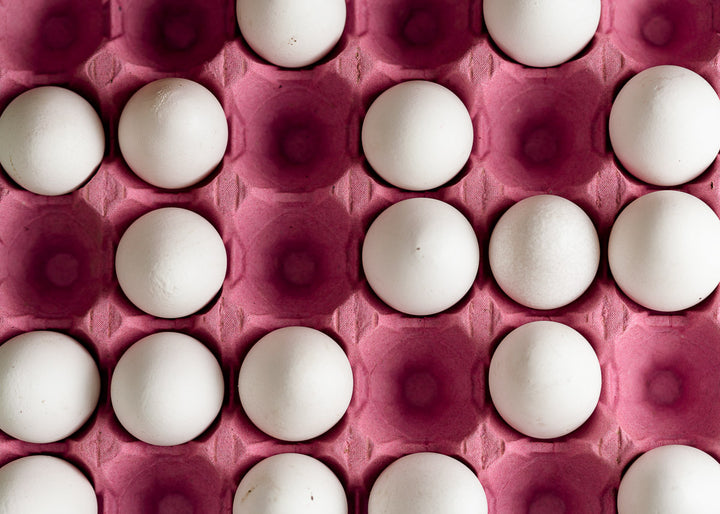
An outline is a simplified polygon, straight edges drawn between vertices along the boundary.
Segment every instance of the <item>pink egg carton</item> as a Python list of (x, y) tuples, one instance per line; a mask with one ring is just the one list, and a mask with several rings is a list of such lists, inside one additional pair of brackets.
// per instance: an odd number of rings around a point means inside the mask
[[(606, 123), (614, 94), (635, 73), (654, 64), (680, 64), (698, 72), (720, 91), (720, 4), (714, 0), (604, 0), (600, 28), (590, 45), (574, 60), (552, 69), (531, 69), (508, 60), (490, 40), (482, 22), (482, 0), (349, 0), (346, 32), (335, 50), (315, 66), (299, 70), (281, 70), (255, 55), (239, 36), (232, 0), (3, 0), (0, 4), (0, 109), (22, 91), (38, 85), (61, 84), (83, 94), (100, 112), (107, 134), (107, 153), (99, 170), (79, 191), (60, 197), (41, 197), (20, 189), (3, 174), (0, 178), (0, 340), (34, 329), (56, 329), (78, 338), (98, 360), (103, 382), (100, 405), (90, 421), (75, 435), (57, 444), (34, 445), (0, 435), (0, 465), (27, 454), (46, 453), (62, 456), (82, 469), (94, 484), (103, 514), (230, 513), (235, 488), (243, 474), (260, 459), (281, 452), (305, 452), (327, 463), (343, 481), (352, 514), (365, 514), (369, 489), (381, 470), (398, 456), (417, 451), (435, 451), (458, 457), (477, 473), (487, 492), (491, 513), (615, 513), (615, 495), (623, 470), (640, 452), (665, 443), (692, 444), (720, 458), (720, 326), (718, 293), (688, 311), (669, 315), (646, 311), (623, 295), (613, 283), (605, 258), (609, 229), (622, 206), (652, 189), (625, 173), (611, 153)], [(456, 205), (474, 224), (483, 250), (480, 274), (468, 296), (447, 312), (424, 319), (401, 315), (381, 303), (364, 281), (359, 258), (364, 231), (381, 210), (399, 199), (427, 195)], [(491, 405), (486, 374), (493, 349), (512, 328), (536, 319), (553, 319), (578, 329), (596, 349), (602, 368), (603, 390), (597, 410), (586, 424), (565, 438), (541, 442), (521, 435), (505, 424)], [(244, 416), (236, 390), (238, 368), (250, 346), (271, 329), (294, 324), (317, 327), (337, 339), (349, 356), (355, 376), (354, 398), (343, 420), (325, 435), (305, 443), (281, 443), (263, 434)], [(199, 439), (176, 447), (152, 447), (129, 436), (113, 415), (108, 395), (110, 374), (123, 351), (139, 338), (159, 330), (179, 330), (201, 339), (220, 360), (227, 386), (221, 415)], [(493, 281), (485, 253), (491, 228), (511, 203), (536, 193), (557, 193), (577, 203), (594, 219), (604, 253), (598, 277), (585, 295), (565, 308), (547, 312), (528, 310), (508, 299)], [(454, 90), (470, 108), (477, 136), (470, 162), (451, 184), (425, 194), (400, 191), (383, 182), (363, 159), (359, 135), (362, 118), (372, 100), (389, 85), (415, 78), (434, 80)], [(122, 295), (113, 271), (114, 251), (122, 232), (142, 213), (168, 204), (188, 207), (207, 217), (223, 236), (230, 257), (229, 271), (220, 295), (199, 314), (176, 320), (157, 319), (138, 310)], [(219, 170), (200, 185), (177, 193), (155, 189), (134, 176), (122, 160), (117, 143), (118, 115), (131, 94), (148, 81), (167, 76), (187, 76), (214, 91), (227, 113), (232, 138)], [(720, 211), (717, 162), (707, 172), (682, 188)]]

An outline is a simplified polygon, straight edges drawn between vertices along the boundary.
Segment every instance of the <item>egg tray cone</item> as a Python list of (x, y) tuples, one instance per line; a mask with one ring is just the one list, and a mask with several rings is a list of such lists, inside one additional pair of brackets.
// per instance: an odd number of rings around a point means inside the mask
[[(30, 87), (53, 84), (68, 87), (89, 100), (101, 115), (109, 144), (98, 172), (75, 193), (44, 198), (22, 190), (3, 173), (0, 179), (0, 340), (34, 329), (55, 329), (74, 336), (90, 350), (100, 367), (103, 384), (98, 410), (78, 433), (56, 444), (35, 445), (0, 436), (0, 464), (31, 453), (61, 455), (85, 472), (95, 487), (103, 514), (229, 512), (239, 478), (256, 462), (278, 452), (307, 452), (331, 466), (347, 490), (351, 514), (365, 514), (369, 490), (380, 471), (398, 456), (417, 451), (438, 451), (461, 459), (477, 473), (487, 493), (491, 512), (507, 514), (534, 512), (615, 513), (615, 496), (622, 472), (639, 453), (665, 443), (691, 444), (720, 458), (720, 386), (715, 376), (720, 360), (719, 299), (716, 293), (691, 310), (674, 314), (650, 313), (624, 296), (611, 280), (606, 257), (608, 233), (617, 213), (633, 199), (654, 189), (629, 176), (612, 156), (606, 123), (614, 95), (633, 74), (655, 64), (677, 64), (691, 68), (720, 90), (720, 6), (712, 0), (604, 0), (600, 26), (591, 43), (573, 60), (553, 69), (531, 69), (511, 61), (492, 44), (483, 25), (480, 0), (349, 0), (346, 31), (333, 52), (313, 67), (297, 70), (280, 69), (262, 60), (243, 42), (236, 25), (233, 2), (228, 0), (5, 0), (0, 6), (0, 107)], [(475, 227), (481, 246), (481, 271), (472, 289), (458, 305), (434, 317), (418, 318), (402, 315), (385, 306), (369, 289), (359, 264), (363, 234), (380, 211), (395, 201), (416, 196), (439, 198), (459, 208)], [(493, 408), (487, 388), (487, 370), (494, 347), (515, 327), (538, 318), (566, 323), (584, 335), (595, 349), (602, 367), (603, 387), (599, 405), (587, 423), (566, 437), (548, 441), (533, 440), (509, 428)], [(348, 355), (355, 375), (355, 395), (344, 419), (325, 435), (304, 443), (281, 443), (259, 432), (242, 412), (236, 389), (238, 368), (250, 346), (270, 330), (292, 324), (316, 327), (337, 339)], [(219, 359), (227, 385), (220, 417), (197, 440), (175, 447), (153, 447), (130, 437), (113, 415), (108, 394), (110, 374), (121, 354), (137, 339), (160, 330), (179, 330), (202, 340)], [(583, 297), (566, 307), (546, 312), (528, 310), (508, 299), (492, 279), (486, 254), (490, 231), (502, 213), (517, 200), (539, 193), (559, 194), (581, 205), (597, 226), (603, 251), (598, 277)], [(450, 88), (467, 104), (477, 138), (468, 164), (449, 185), (427, 193), (401, 192), (383, 181), (369, 168), (360, 148), (360, 124), (371, 102), (387, 87), (408, 79), (430, 79)], [(114, 251), (123, 232), (135, 218), (158, 206), (187, 206), (215, 224), (228, 249), (229, 270), (221, 292), (201, 313), (169, 321), (142, 313), (123, 296), (113, 271)], [(122, 160), (117, 143), (118, 116), (131, 94), (148, 81), (169, 76), (187, 77), (208, 87), (221, 101), (231, 126), (228, 150), (217, 170), (198, 186), (177, 192), (161, 191), (139, 180)], [(717, 162), (704, 175), (679, 188), (700, 198), (719, 212)]]

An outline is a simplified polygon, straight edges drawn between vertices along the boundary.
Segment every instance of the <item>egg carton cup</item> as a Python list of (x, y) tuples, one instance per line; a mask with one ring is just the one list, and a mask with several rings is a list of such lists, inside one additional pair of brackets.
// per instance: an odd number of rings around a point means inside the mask
[[(365, 514), (369, 490), (380, 472), (398, 456), (417, 451), (436, 451), (459, 458), (477, 473), (487, 493), (491, 512), (614, 513), (616, 491), (623, 471), (638, 454), (663, 443), (691, 444), (720, 458), (720, 387), (716, 378), (720, 340), (717, 292), (689, 311), (672, 314), (650, 312), (626, 298), (611, 281), (606, 253), (609, 230), (619, 211), (633, 199), (657, 188), (641, 183), (622, 169), (608, 145), (607, 120), (614, 95), (633, 74), (655, 64), (679, 64), (698, 72), (720, 91), (720, 4), (710, 0), (604, 0), (599, 29), (590, 44), (572, 61), (551, 69), (530, 69), (509, 60), (487, 37), (480, 0), (349, 0), (346, 30), (336, 48), (318, 64), (301, 70), (280, 69), (260, 59), (240, 37), (231, 0), (3, 0), (0, 5), (0, 107), (30, 87), (53, 84), (68, 87), (89, 100), (103, 119), (108, 145), (98, 172), (76, 192), (58, 197), (42, 197), (22, 190), (3, 173), (0, 177), (0, 340), (35, 329), (56, 329), (77, 338), (97, 360), (103, 381), (99, 407), (84, 427), (70, 438), (53, 444), (29, 444), (0, 435), (0, 465), (27, 454), (46, 453), (63, 457), (79, 467), (93, 482), (103, 514), (229, 512), (239, 479), (260, 459), (281, 452), (302, 452), (320, 459), (338, 475), (348, 495), (351, 514)], [(359, 262), (364, 231), (384, 207), (415, 195), (441, 199), (457, 207), (474, 224), (481, 246), (481, 271), (468, 295), (448, 311), (426, 318), (405, 316), (384, 305), (367, 286)], [(511, 429), (491, 406), (486, 374), (494, 348), (514, 327), (541, 318), (569, 324), (589, 340), (600, 360), (603, 384), (599, 405), (587, 423), (566, 437), (545, 441), (529, 438)], [(309, 325), (334, 337), (348, 354), (355, 377), (355, 392), (346, 416), (327, 433), (306, 443), (276, 441), (255, 428), (241, 409), (236, 387), (240, 363), (252, 344), (270, 330), (288, 325)], [(200, 339), (220, 361), (227, 388), (220, 416), (198, 439), (176, 447), (155, 447), (134, 439), (115, 419), (109, 400), (109, 378), (121, 354), (137, 339), (160, 330), (178, 330)], [(579, 204), (597, 225), (603, 254), (596, 281), (578, 301), (554, 311), (532, 311), (511, 301), (492, 279), (486, 253), (490, 232), (502, 213), (517, 200), (539, 193), (559, 194)], [(448, 185), (426, 193), (403, 192), (384, 182), (364, 161), (359, 129), (370, 103), (387, 87), (408, 79), (430, 79), (451, 88), (467, 105), (475, 127), (475, 144), (467, 165)], [(124, 230), (143, 213), (168, 205), (187, 207), (208, 218), (222, 235), (230, 259), (222, 291), (199, 314), (176, 320), (153, 318), (134, 307), (120, 291), (114, 272), (114, 251)], [(117, 141), (118, 118), (126, 101), (144, 83), (167, 76), (183, 76), (204, 84), (218, 97), (229, 119), (230, 139), (226, 155), (214, 173), (197, 186), (176, 192), (156, 189), (137, 178), (122, 160)], [(719, 212), (717, 161), (703, 175), (678, 189), (695, 195)]]

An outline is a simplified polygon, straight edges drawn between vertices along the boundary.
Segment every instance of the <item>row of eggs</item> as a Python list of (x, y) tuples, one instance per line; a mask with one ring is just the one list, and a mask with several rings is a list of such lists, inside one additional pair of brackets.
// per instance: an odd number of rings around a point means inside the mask
[[(710, 455), (694, 447), (681, 445), (666, 445), (646, 452), (633, 463), (622, 478), (618, 491), (617, 506), (618, 514), (669, 514), (685, 512), (712, 514), (720, 501), (720, 492), (716, 485), (720, 480), (720, 464)], [(381, 472), (370, 490), (367, 507), (367, 514), (488, 514), (488, 504), (484, 488), (473, 471), (457, 459), (439, 453), (423, 452), (406, 455), (394, 461)], [(300, 453), (281, 453), (266, 458), (255, 465), (242, 477), (235, 492), (232, 514), (254, 514), (260, 512), (294, 512), (308, 514), (348, 514), (348, 501), (343, 485), (331, 469), (315, 458)], [(12, 461), (0, 468), (0, 509), (15, 514), (33, 514), (39, 512), (53, 512), (57, 514), (94, 514), (98, 512), (97, 499), (91, 483), (77, 468), (62, 459), (46, 455), (33, 455)]]
[[(622, 210), (611, 229), (608, 245), (608, 258), (611, 274), (622, 291), (631, 299), (649, 309), (670, 313), (690, 308), (708, 297), (720, 282), (720, 220), (709, 206), (689, 193), (662, 189), (637, 198)], [(459, 210), (447, 203), (431, 198), (412, 198), (395, 203), (383, 211), (368, 228), (362, 247), (362, 267), (370, 287), (384, 302), (397, 311), (416, 316), (434, 315), (453, 306), (467, 294), (476, 280), (480, 263), (480, 248), (474, 228)], [(578, 299), (591, 286), (600, 264), (600, 242), (592, 220), (577, 204), (556, 195), (536, 195), (517, 202), (502, 215), (489, 236), (488, 255), (491, 271), (500, 288), (517, 303), (530, 308), (545, 310), (560, 308)], [(150, 211), (134, 221), (119, 240), (114, 264), (120, 287), (130, 301), (140, 309), (157, 317), (176, 318), (192, 315), (207, 304), (221, 289), (227, 271), (227, 256), (223, 240), (211, 223), (195, 212), (183, 208), (167, 207)]]
[[(495, 351), (489, 369), (489, 390), (494, 404), (503, 419), (526, 436), (547, 439), (565, 436), (580, 426), (591, 416), (599, 400), (602, 382), (600, 364), (589, 342), (577, 331), (558, 322), (537, 321), (520, 326), (506, 336)], [(334, 426), (345, 414), (353, 394), (354, 380), (351, 366), (341, 346), (319, 330), (294, 326), (273, 330), (255, 343), (242, 361), (237, 384), (240, 401), (248, 418), (266, 434), (283, 441), (303, 441), (318, 437)], [(224, 396), (224, 380), (220, 366), (211, 352), (197, 339), (178, 332), (158, 332), (138, 340), (123, 353), (112, 374), (110, 396), (113, 409), (122, 426), (140, 441), (159, 446), (181, 445), (201, 435), (219, 414)], [(73, 435), (89, 418), (99, 401), (100, 375), (91, 354), (73, 338), (54, 331), (34, 331), (17, 335), (0, 346), (0, 429), (14, 438), (33, 443), (52, 443)]]
[[(314, 438), (326, 432), (342, 418), (350, 402), (353, 391), (353, 372), (344, 351), (332, 338), (317, 330), (295, 326), (274, 330), (255, 343), (243, 361), (237, 381), (240, 400), (244, 410), (253, 423), (269, 435), (285, 441), (300, 441)], [(222, 370), (216, 358), (208, 348), (195, 338), (178, 332), (158, 332), (138, 340), (123, 353), (112, 373), (110, 397), (114, 412), (123, 427), (140, 441), (159, 446), (171, 446), (185, 443), (197, 437), (208, 428), (220, 412), (225, 392)], [(69, 437), (85, 424), (95, 409), (100, 395), (100, 375), (92, 356), (79, 342), (67, 335), (52, 331), (32, 331), (15, 336), (0, 346), (0, 429), (14, 438), (33, 443), (51, 443)]]
[[(522, 434), (538, 439), (552, 439), (568, 435), (589, 420), (598, 403), (603, 383), (600, 364), (592, 346), (578, 331), (561, 323), (544, 320), (525, 323), (506, 335), (492, 354), (488, 371), (487, 386), (494, 408), (507, 423)], [(237, 389), (243, 410), (251, 423), (270, 436), (283, 441), (305, 441), (324, 434), (343, 418), (350, 403), (355, 385), (352, 368), (341, 346), (330, 337), (312, 328), (293, 326), (274, 330), (257, 341), (243, 359), (237, 378)], [(214, 355), (199, 340), (179, 332), (158, 332), (138, 340), (123, 353), (112, 373), (109, 398), (119, 423), (135, 438), (157, 446), (175, 446), (195, 439), (211, 425), (220, 411), (225, 393), (223, 373)], [(0, 429), (12, 437), (32, 443), (52, 443), (70, 436), (88, 421), (100, 398), (100, 372), (91, 356), (74, 338), (52, 331), (25, 332), (0, 345)], [(485, 381), (481, 375), (472, 378), (472, 382)]]
[[(491, 38), (508, 56), (523, 64), (536, 67), (549, 67), (559, 65), (576, 55), (590, 42), (600, 24), (601, 0), (544, 0), (540, 1), (514, 0), (486, 0), (483, 4), (483, 18)], [(268, 61), (281, 67), (296, 68), (310, 65), (327, 55), (341, 38), (346, 22), (346, 0), (316, 0), (300, 3), (289, 0), (281, 0), (270, 3), (259, 0), (237, 0), (237, 21), (244, 39), (257, 54)]]
[[(652, 185), (673, 186), (692, 180), (708, 168), (720, 151), (720, 97), (700, 75), (679, 66), (656, 66), (634, 76), (619, 93), (610, 112), (609, 135), (615, 154), (629, 172)], [(434, 189), (447, 183), (466, 165), (474, 144), (473, 123), (465, 105), (453, 92), (433, 82), (417, 80), (400, 83), (383, 92), (370, 106), (363, 122), (361, 137), (364, 153), (371, 167), (387, 182), (402, 189), (420, 191)], [(222, 160), (228, 143), (228, 124), (221, 104), (208, 89), (188, 79), (172, 78), (153, 81), (134, 93), (120, 115), (118, 134), (120, 150), (129, 167), (142, 179), (158, 188), (177, 189), (193, 186), (210, 174)], [(62, 88), (47, 85), (24, 92), (10, 103), (0, 117), (0, 163), (11, 178), (21, 186), (39, 195), (61, 195), (75, 190), (88, 180), (103, 159), (105, 140), (101, 120), (90, 104), (77, 94)]]

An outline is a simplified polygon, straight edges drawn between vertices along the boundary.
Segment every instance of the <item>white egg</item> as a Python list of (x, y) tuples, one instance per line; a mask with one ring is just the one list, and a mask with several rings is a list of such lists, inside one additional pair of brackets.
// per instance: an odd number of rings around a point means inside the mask
[(166, 207), (149, 212), (135, 220), (121, 237), (116, 253), (115, 266), (118, 281), (124, 293), (135, 306), (149, 314), (163, 318), (177, 318), (191, 315), (206, 305), (222, 287), (227, 267), (227, 254), (221, 237), (212, 225), (203, 217), (189, 210), (175, 207)]
[(640, 456), (629, 468), (621, 480), (618, 492), (617, 505), (619, 514), (676, 514), (681, 513), (704, 514), (716, 514), (720, 505), (720, 464), (710, 455), (694, 447), (681, 445), (668, 445), (655, 448)]
[(97, 366), (88, 351), (74, 339), (64, 334), (48, 331), (35, 331), (22, 334), (10, 339), (0, 346), (0, 430), (14, 438), (33, 443), (48, 443), (58, 441), (72, 435), (89, 419), (97, 404), (100, 392), (100, 378)]
[(694, 196), (678, 191), (657, 191), (645, 195), (631, 202), (618, 216), (611, 230), (608, 246), (609, 266), (615, 282), (628, 297), (646, 308), (664, 312), (680, 311), (694, 306), (710, 295), (720, 282), (720, 220), (709, 206)]
[(522, 305), (535, 309), (552, 309), (564, 306), (579, 298), (593, 281), (599, 265), (600, 247), (598, 236), (592, 221), (582, 209), (572, 202), (561, 197), (552, 195), (540, 195), (527, 198), (515, 204), (503, 214), (491, 234), (488, 253), (491, 270), (501, 289), (514, 300)]
[(436, 83), (420, 80), (414, 80), (395, 85), (382, 93), (369, 108), (362, 125), (362, 139), (363, 151), (371, 166), (382, 178), (399, 188), (416, 191), (428, 190), (441, 186), (457, 175), (469, 158), (473, 145), (474, 138), (472, 121), (465, 105), (452, 91)]
[(432, 315), (447, 309), (457, 303), (472, 287), (479, 268), (479, 245), (472, 225), (457, 209), (441, 201), (428, 198), (411, 198), (397, 203), (389, 207), (379, 215), (369, 228), (362, 247), (363, 270), (371, 288), (386, 304), (399, 311), (413, 315)]
[(118, 139), (122, 155), (128, 165), (137, 176), (154, 186), (167, 189), (178, 189), (192, 186), (208, 176), (222, 160), (228, 143), (228, 123), (221, 104), (207, 88), (191, 80), (180, 78), (167, 78), (154, 81), (144, 86), (133, 95), (124, 107), (119, 120)]
[(484, 20), (491, 38), (508, 56), (522, 64), (535, 67), (549, 67), (561, 64), (575, 56), (591, 41), (599, 25), (601, 10), (601, 0), (484, 0), (483, 5)]
[(488, 509), (486, 496), (482, 485), (473, 471), (461, 462), (451, 457), (437, 453), (426, 452), (407, 455), (396, 460), (383, 471), (372, 486), (369, 497), (368, 514), (486, 514)]
[(46, 455), (33, 455), (13, 460), (0, 468), (0, 514), (98, 514), (98, 502), (92, 485), (78, 469), (66, 461), (58, 458)]
[(580, 333), (568, 326), (553, 321), (538, 321), (525, 324), (513, 330), (501, 342), (493, 354), (489, 369), (489, 389), (493, 404), (502, 418), (516, 430), (528, 436), (541, 439), (561, 437), (580, 427), (593, 413), (599, 400), (602, 383), (601, 369), (596, 355), (591, 345)]
[(83, 97), (72, 91), (57, 86), (43, 86), (26, 91), (11, 101), (0, 117), (0, 163), (9, 176), (22, 187), (36, 194), (52, 196), (66, 194), (78, 188), (95, 172), (102, 160), (105, 148), (105, 135), (101, 120), (95, 110)]
[(331, 428), (343, 417), (350, 403), (353, 391), (353, 376), (351, 366), (343, 350), (332, 338), (317, 330), (305, 327), (293, 326), (274, 330), (257, 341), (244, 359), (239, 373), (238, 388), (242, 406), (251, 421), (261, 430), (272, 437), (287, 441), (300, 441), (317, 437)]
[(264, 59), (278, 66), (290, 68), (296, 68), (311, 65), (329, 53), (339, 40), (344, 30), (346, 18), (346, 0), (236, 0), (237, 18), (241, 34), (251, 48)]
[(214, 355), (199, 341), (185, 334), (174, 332), (159, 332), (143, 338), (132, 345), (120, 358), (112, 375), (110, 395), (114, 412), (123, 427), (140, 441), (159, 446), (169, 446), (182, 444), (195, 438), (208, 428), (220, 411), (224, 394), (224, 382), (221, 369)]
[(233, 514), (344, 514), (348, 512), (347, 498), (341, 483), (332, 471), (323, 463), (309, 456), (295, 453), (283, 453), (266, 458), (251, 468), (241, 480), (235, 493), (233, 505)]
[(637, 74), (626, 83), (613, 103), (609, 121), (609, 134), (614, 153), (628, 172), (644, 182), (662, 186), (673, 186), (685, 183), (697, 177), (712, 164), (720, 150), (720, 99), (714, 89), (704, 78), (692, 71), (678, 66), (663, 65), (647, 69)]

